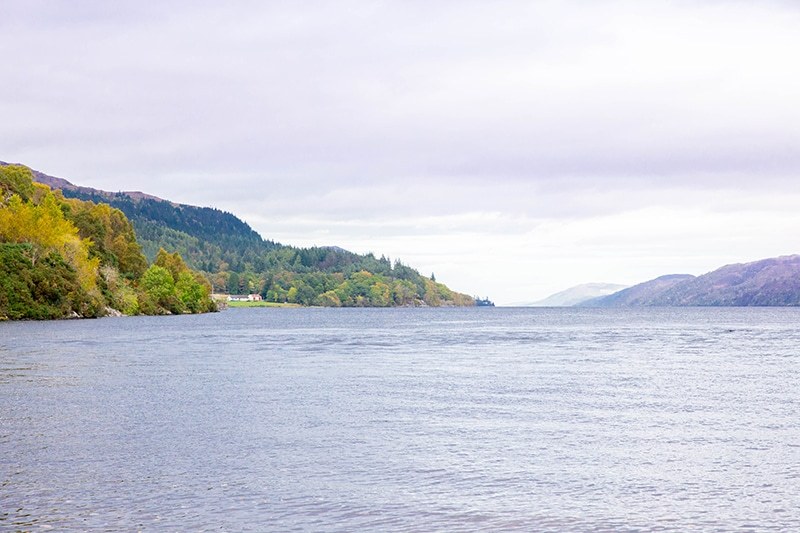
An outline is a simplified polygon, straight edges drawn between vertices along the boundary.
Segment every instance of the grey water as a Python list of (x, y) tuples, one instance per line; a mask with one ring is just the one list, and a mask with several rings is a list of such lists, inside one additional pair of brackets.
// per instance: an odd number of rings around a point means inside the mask
[(634, 310), (478, 308), (474, 309), (232, 309), (219, 314), (0, 324), (0, 530), (18, 531), (653, 531), (800, 531), (800, 309), (644, 309)]

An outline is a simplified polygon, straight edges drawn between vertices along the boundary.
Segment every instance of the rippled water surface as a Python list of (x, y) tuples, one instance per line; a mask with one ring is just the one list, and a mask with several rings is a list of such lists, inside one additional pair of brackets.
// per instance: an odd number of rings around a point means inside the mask
[(7, 530), (448, 531), (800, 530), (800, 309), (666, 309), (636, 310), (479, 309), (234, 309), (215, 315), (0, 324), (0, 530)]

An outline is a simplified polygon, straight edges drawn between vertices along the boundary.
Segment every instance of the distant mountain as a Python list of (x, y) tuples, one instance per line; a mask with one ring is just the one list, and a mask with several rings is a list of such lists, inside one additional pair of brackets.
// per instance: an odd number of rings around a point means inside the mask
[(668, 291), (678, 284), (685, 282), (694, 278), (694, 276), (682, 274), (662, 276), (652, 280), (632, 286), (607, 296), (597, 298), (582, 302), (581, 306), (602, 307), (620, 307), (654, 305), (652, 302), (660, 298)]
[(546, 307), (566, 307), (578, 305), (589, 300), (609, 295), (626, 288), (628, 286), (608, 283), (587, 283), (572, 287), (549, 296), (542, 300), (535, 302), (521, 305), (525, 306)]
[(749, 263), (728, 265), (698, 277), (687, 275), (664, 276), (589, 302), (583, 305), (603, 307), (649, 306), (800, 306), (800, 254), (766, 259)]

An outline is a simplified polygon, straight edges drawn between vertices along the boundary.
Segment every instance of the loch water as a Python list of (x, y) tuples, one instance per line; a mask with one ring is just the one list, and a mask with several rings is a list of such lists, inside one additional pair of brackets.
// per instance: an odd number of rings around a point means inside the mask
[(800, 531), (800, 309), (773, 308), (628, 310), (476, 308), (472, 309), (236, 309), (200, 316), (110, 318), (81, 321), (0, 323), (0, 531)]

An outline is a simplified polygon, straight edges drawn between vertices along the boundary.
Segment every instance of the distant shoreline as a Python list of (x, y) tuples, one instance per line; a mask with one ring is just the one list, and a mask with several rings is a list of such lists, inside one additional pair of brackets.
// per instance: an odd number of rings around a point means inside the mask
[(261, 301), (227, 301), (227, 307), (232, 308), (255, 308), (260, 307), (283, 308), (294, 308), (309, 307), (294, 303), (281, 303)]

